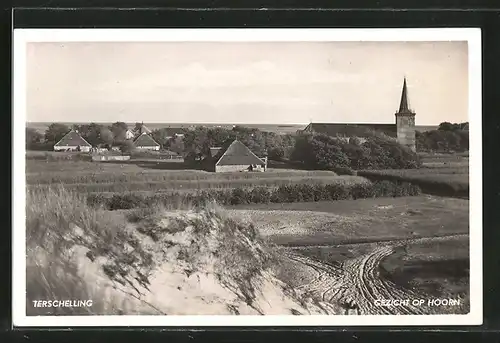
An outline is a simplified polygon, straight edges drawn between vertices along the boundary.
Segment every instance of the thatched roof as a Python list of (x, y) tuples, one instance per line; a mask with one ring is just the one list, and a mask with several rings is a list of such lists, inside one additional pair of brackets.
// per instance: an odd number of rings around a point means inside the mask
[(216, 163), (216, 165), (261, 165), (265, 162), (258, 157), (246, 146), (238, 140), (234, 140), (225, 151), (221, 154)]
[(135, 139), (134, 144), (137, 147), (151, 147), (160, 146), (160, 144), (155, 141), (151, 136), (145, 133), (144, 133)]
[(91, 147), (92, 145), (85, 140), (85, 139), (81, 137), (79, 133), (73, 130), (72, 130), (66, 134), (61, 140), (54, 145), (55, 146), (86, 146)]

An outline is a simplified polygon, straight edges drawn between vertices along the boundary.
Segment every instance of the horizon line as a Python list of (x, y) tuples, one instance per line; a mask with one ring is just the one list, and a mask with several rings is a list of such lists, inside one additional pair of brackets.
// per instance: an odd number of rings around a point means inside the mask
[[(226, 122), (222, 123), (212, 122), (158, 122), (152, 121), (148, 122), (140, 121), (134, 122), (136, 123), (151, 124), (178, 124), (207, 125), (291, 125), (295, 126), (304, 125), (309, 125), (310, 123), (333, 124), (396, 124), (393, 122), (335, 122), (313, 121), (301, 123), (258, 123)], [(106, 124), (119, 122), (128, 123), (134, 123), (133, 121), (67, 121), (26, 121), (26, 123), (66, 123), (70, 124), (77, 123), (85, 123)], [(441, 123), (435, 123), (417, 124), (414, 126), (439, 126)]]

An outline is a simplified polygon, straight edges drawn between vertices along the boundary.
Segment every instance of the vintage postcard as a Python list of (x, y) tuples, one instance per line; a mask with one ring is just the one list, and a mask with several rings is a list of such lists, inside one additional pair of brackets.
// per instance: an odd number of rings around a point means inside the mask
[(14, 30), (13, 277), (13, 317), (15, 326), (330, 326), (361, 325), (380, 326), (482, 325), (482, 231), (481, 60), (480, 29), (129, 29)]

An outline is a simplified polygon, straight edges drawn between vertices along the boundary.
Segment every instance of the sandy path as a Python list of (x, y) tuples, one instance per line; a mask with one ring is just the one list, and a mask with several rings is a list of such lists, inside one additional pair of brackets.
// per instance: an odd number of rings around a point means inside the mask
[[(368, 315), (391, 314), (428, 314), (433, 312), (431, 308), (424, 306), (416, 306), (412, 304), (412, 300), (425, 299), (429, 297), (425, 294), (399, 286), (381, 276), (379, 272), (379, 267), (383, 259), (395, 253), (396, 248), (410, 244), (415, 244), (429, 242), (444, 241), (467, 238), (467, 235), (452, 235), (443, 237), (430, 237), (395, 241), (391, 242), (376, 243), (371, 251), (358, 257), (335, 264), (329, 264), (295, 253), (287, 252), (287, 257), (293, 260), (304, 264), (314, 270), (316, 275), (309, 283), (301, 286), (299, 288), (326, 302), (340, 304), (346, 308), (346, 314), (361, 314)], [(376, 306), (376, 300), (409, 300), (407, 304), (399, 304), (387, 306)]]

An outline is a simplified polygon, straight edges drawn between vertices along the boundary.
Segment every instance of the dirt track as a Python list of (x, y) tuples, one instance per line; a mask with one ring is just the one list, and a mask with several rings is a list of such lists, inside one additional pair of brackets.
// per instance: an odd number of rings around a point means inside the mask
[[(346, 314), (376, 315), (381, 314), (420, 314), (443, 313), (443, 308), (413, 305), (411, 301), (421, 299), (429, 299), (428, 295), (409, 289), (401, 287), (381, 276), (379, 272), (379, 267), (383, 259), (395, 253), (396, 249), (411, 244), (461, 239), (468, 235), (449, 235), (451, 236), (422, 238), (379, 243), (375, 243), (373, 250), (358, 257), (333, 264), (328, 264), (299, 254), (287, 252), (287, 257), (295, 261), (306, 265), (315, 272), (315, 278), (308, 283), (299, 287), (304, 291), (326, 302), (341, 304), (346, 310)], [(386, 306), (377, 305), (376, 300), (409, 300), (404, 304), (390, 304)]]

